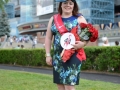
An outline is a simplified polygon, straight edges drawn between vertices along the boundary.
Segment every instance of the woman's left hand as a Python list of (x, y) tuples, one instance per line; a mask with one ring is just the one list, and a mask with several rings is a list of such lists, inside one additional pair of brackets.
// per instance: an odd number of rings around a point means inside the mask
[(76, 41), (75, 44), (72, 44), (74, 50), (80, 49), (81, 48), (85, 46), (85, 42), (80, 41)]

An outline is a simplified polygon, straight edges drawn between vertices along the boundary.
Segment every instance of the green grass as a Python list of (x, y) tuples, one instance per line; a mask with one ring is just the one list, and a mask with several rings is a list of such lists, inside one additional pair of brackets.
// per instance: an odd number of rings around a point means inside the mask
[[(0, 68), (0, 90), (57, 90), (57, 88), (55, 84), (54, 84), (52, 79), (52, 75), (48, 75), (44, 74), (34, 73), (19, 71), (5, 70), (1, 70)], [(98, 81), (94, 81), (82, 79), (80, 79), (80, 85), (78, 85), (76, 86), (76, 90), (120, 90), (120, 84), (115, 84), (107, 82)]]

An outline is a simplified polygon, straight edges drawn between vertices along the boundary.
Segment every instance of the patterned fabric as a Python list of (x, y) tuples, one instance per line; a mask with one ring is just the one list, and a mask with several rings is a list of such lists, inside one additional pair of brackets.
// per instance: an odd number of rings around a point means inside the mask
[[(54, 50), (53, 63), (53, 73), (54, 83), (61, 84), (74, 85), (78, 85), (79, 83), (80, 70), (81, 66), (81, 62), (76, 56), (77, 52), (73, 54), (71, 58), (65, 63), (61, 60), (61, 56), (60, 55), (63, 49), (60, 44), (60, 40), (61, 36), (54, 23), (53, 21), (53, 24), (51, 28), (52, 32), (54, 36), (54, 42), (53, 46)], [(72, 16), (68, 18), (62, 18), (63, 21), (68, 31), (69, 32), (70, 32), (72, 28), (78, 25), (77, 18), (78, 17)]]

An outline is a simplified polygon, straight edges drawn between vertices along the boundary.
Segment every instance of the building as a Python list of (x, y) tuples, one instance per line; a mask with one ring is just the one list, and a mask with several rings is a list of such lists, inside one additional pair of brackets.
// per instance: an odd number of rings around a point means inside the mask
[(114, 21), (117, 22), (119, 22), (120, 20), (120, 0), (115, 0), (115, 7), (114, 11), (115, 13), (115, 17)]
[[(13, 29), (13, 33), (15, 29), (18, 29), (18, 32), (16, 31), (18, 33), (22, 35), (30, 34), (31, 35), (36, 35), (39, 37), (43, 36), (44, 38), (49, 18), (57, 12), (58, 3), (53, 0), (10, 0), (10, 3), (14, 3), (15, 7), (15, 13), (14, 18), (10, 18), (10, 24), (13, 24), (10, 26), (13, 26), (14, 30)], [(109, 38), (112, 43), (116, 40), (119, 40), (119, 27), (115, 26), (120, 24), (118, 23), (120, 20), (118, 19), (119, 17), (118, 13), (119, 11), (120, 1), (118, 0), (76, 0), (80, 8), (80, 11), (84, 16), (87, 20), (89, 22), (95, 25), (99, 30), (99, 42), (97, 43), (102, 43), (101, 38), (101, 37), (106, 36)], [(112, 34), (110, 34), (106, 33), (108, 32)], [(39, 10), (36, 9), (39, 8)], [(117, 24), (114, 23), (117, 22)], [(115, 10), (115, 15), (114, 13)], [(111, 27), (112, 24), (112, 29)], [(100, 45), (102, 44), (97, 44)]]
[[(114, 0), (114, 22), (113, 23), (111, 22), (103, 24), (100, 24), (99, 37), (100, 38), (99, 41), (99, 45), (101, 45), (102, 44), (101, 37), (106, 36), (107, 36), (111, 45), (111, 46), (115, 45), (115, 41), (119, 41), (120, 43), (120, 37), (119, 39), (120, 35), (120, 0)], [(113, 0), (109, 0), (111, 1)]]
[(87, 21), (93, 24), (100, 24), (113, 23), (114, 21), (114, 0), (77, 0), (79, 4), (80, 10), (80, 11), (86, 19)]

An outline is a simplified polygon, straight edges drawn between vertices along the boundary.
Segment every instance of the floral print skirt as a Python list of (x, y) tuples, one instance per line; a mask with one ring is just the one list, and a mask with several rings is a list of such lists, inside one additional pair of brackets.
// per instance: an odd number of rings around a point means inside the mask
[(68, 61), (64, 63), (65, 62), (61, 62), (63, 61), (61, 60), (59, 55), (55, 54), (53, 58), (53, 79), (54, 83), (59, 84), (74, 85), (78, 85), (79, 84), (80, 72), (81, 65), (82, 63), (81, 62), (76, 56), (77, 53), (74, 53)]

